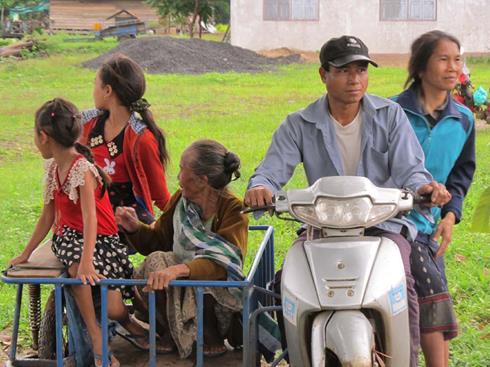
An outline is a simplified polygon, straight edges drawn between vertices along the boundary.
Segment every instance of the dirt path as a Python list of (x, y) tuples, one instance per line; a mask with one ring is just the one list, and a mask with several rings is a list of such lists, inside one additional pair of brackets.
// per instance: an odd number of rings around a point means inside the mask
[[(128, 342), (120, 337), (116, 337), (111, 343), (111, 350), (121, 363), (121, 367), (148, 367), (148, 352), (139, 351)], [(234, 351), (230, 350), (223, 356), (205, 360), (204, 367), (232, 367), (241, 366), (242, 360), (242, 355), (241, 351)], [(190, 367), (194, 366), (194, 359), (181, 360), (176, 353), (167, 355), (157, 355), (157, 367)], [(6, 330), (0, 332), (0, 340), (2, 340), (2, 345), (0, 356), (0, 365), (3, 366), (8, 360), (8, 348), (10, 345), (10, 330)], [(33, 355), (32, 351), (22, 351), (18, 356)], [(279, 366), (288, 366), (283, 361)], [(263, 366), (269, 366), (264, 361)], [(2, 334), (5, 338), (2, 339)]]

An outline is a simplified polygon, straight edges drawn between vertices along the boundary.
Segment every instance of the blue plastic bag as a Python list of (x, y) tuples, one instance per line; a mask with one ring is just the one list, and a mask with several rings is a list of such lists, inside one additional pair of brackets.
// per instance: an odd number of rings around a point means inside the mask
[(488, 94), (486, 90), (481, 86), (479, 86), (477, 90), (473, 93), (473, 97), (474, 103), (476, 106), (479, 106), (486, 103), (487, 102)]

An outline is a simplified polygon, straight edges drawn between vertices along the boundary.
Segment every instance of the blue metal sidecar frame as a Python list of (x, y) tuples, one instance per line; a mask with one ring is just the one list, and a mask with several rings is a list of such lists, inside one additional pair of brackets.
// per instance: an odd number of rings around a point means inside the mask
[[(62, 287), (66, 285), (76, 285), (81, 284), (81, 280), (63, 277), (53, 278), (18, 278), (4, 276), (0, 278), (5, 283), (17, 285), (17, 292), (12, 335), (12, 340), (9, 355), (10, 366), (63, 366), (62, 323)], [(203, 347), (204, 343), (203, 324), (203, 305), (204, 287), (230, 287), (243, 288), (243, 309), (242, 313), (243, 335), (243, 355), (242, 362), (243, 366), (254, 365), (257, 345), (257, 340), (250, 341), (250, 335), (255, 333), (250, 331), (250, 315), (261, 306), (266, 307), (272, 305), (273, 301), (267, 289), (267, 285), (274, 278), (274, 234), (272, 226), (258, 225), (248, 227), (252, 231), (265, 231), (264, 236), (257, 251), (246, 279), (242, 281), (213, 281), (175, 280), (170, 283), (171, 286), (180, 287), (194, 287), (196, 291), (198, 327), (197, 337), (196, 366), (203, 367)], [(54, 285), (55, 289), (56, 345), (56, 361), (34, 359), (17, 359), (17, 348), (23, 285), (26, 284), (41, 284)], [(103, 341), (103, 355), (104, 367), (108, 366), (108, 326), (109, 322), (107, 314), (107, 293), (109, 285), (146, 285), (146, 279), (106, 279), (99, 282), (101, 294), (101, 325)], [(148, 295), (149, 317), (149, 336), (150, 340), (149, 361), (149, 367), (156, 367), (156, 327), (155, 292), (151, 291)]]

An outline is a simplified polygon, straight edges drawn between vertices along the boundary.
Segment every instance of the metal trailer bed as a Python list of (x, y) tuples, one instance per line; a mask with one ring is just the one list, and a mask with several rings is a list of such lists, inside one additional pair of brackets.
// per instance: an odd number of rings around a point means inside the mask
[[(81, 280), (63, 277), (51, 278), (14, 278), (5, 275), (1, 277), (3, 282), (17, 285), (17, 293), (11, 344), (7, 366), (64, 366), (62, 339), (62, 287), (68, 285), (81, 284)], [(254, 258), (251, 268), (245, 280), (241, 281), (202, 281), (176, 280), (171, 282), (170, 286), (183, 287), (190, 286), (196, 288), (198, 327), (196, 349), (196, 366), (203, 367), (203, 301), (204, 287), (238, 287), (243, 289), (243, 309), (242, 313), (243, 333), (243, 345), (242, 366), (256, 366), (257, 344), (255, 338), (257, 326), (255, 320), (258, 313), (278, 309), (272, 306), (273, 294), (266, 289), (267, 285), (274, 277), (274, 238), (272, 226), (250, 226), (248, 230), (257, 231), (264, 231), (264, 236)], [(23, 284), (47, 284), (54, 285), (55, 289), (56, 339), (56, 360), (24, 359), (17, 359), (17, 350)], [(147, 280), (117, 279), (106, 279), (100, 281), (101, 297), (101, 323), (103, 342), (103, 365), (107, 367), (108, 345), (107, 291), (109, 285), (115, 284), (124, 285), (145, 285)], [(153, 367), (157, 366), (156, 353), (155, 292), (148, 292), (150, 338), (149, 361), (148, 366)], [(249, 337), (254, 334), (254, 341)], [(252, 320), (249, 318), (253, 314)]]

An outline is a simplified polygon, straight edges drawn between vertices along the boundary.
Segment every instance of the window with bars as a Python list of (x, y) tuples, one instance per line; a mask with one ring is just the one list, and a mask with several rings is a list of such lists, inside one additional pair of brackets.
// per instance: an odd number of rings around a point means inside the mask
[(264, 20), (319, 20), (319, 0), (264, 0)]
[(436, 10), (437, 0), (380, 0), (380, 19), (385, 21), (402, 20), (420, 20), (427, 21), (436, 20)]

